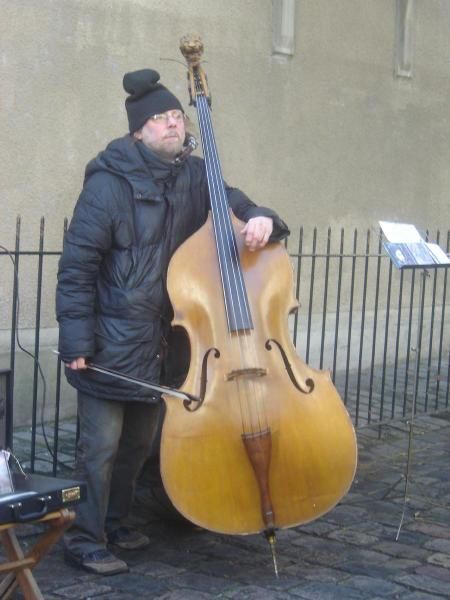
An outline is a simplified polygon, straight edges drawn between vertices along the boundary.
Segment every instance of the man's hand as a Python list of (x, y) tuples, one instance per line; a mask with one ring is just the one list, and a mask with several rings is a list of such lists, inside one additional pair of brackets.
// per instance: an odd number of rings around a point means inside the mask
[(260, 216), (252, 218), (247, 222), (245, 226), (240, 232), (245, 236), (244, 242), (250, 251), (254, 251), (265, 246), (273, 230), (273, 220), (269, 217)]
[(80, 357), (67, 364), (66, 366), (73, 370), (80, 370), (87, 369), (86, 359), (84, 357)]

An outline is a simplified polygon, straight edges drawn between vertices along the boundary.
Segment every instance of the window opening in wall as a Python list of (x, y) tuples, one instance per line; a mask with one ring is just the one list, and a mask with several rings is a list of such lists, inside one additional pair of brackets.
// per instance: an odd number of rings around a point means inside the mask
[(414, 6), (415, 0), (396, 0), (395, 46), (395, 59), (394, 74), (396, 77), (409, 78), (413, 77), (412, 66), (413, 34), (414, 14)]
[(272, 54), (282, 56), (290, 56), (294, 55), (295, 45), (295, 0), (273, 0), (272, 33)]

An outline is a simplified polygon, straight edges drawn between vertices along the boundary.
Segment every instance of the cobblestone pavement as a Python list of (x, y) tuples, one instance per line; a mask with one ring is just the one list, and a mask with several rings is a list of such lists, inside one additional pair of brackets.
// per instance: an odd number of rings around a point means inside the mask
[[(415, 419), (408, 495), (404, 519), (397, 542), (396, 537), (403, 509), (405, 469), (408, 445), (408, 424), (400, 421), (382, 427), (380, 440), (378, 429), (358, 429), (359, 467), (351, 491), (334, 510), (309, 525), (278, 532), (277, 549), (280, 573), (278, 580), (274, 575), (269, 549), (262, 536), (239, 537), (219, 535), (183, 526), (179, 523), (151, 519), (141, 527), (152, 539), (150, 549), (117, 553), (131, 565), (129, 574), (107, 577), (93, 576), (63, 563), (59, 546), (33, 571), (46, 600), (79, 599), (137, 600), (151, 598), (163, 600), (205, 600), (215, 598), (239, 600), (300, 599), (308, 600), (363, 599), (436, 600), (450, 597), (450, 412), (435, 416), (420, 416)], [(21, 534), (22, 544), (31, 544), (33, 537), (25, 528)]]

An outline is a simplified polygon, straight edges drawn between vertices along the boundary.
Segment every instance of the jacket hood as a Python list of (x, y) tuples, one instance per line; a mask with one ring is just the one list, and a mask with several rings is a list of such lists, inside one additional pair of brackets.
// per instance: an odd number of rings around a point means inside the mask
[(131, 186), (135, 197), (142, 198), (156, 193), (160, 194), (168, 183), (176, 177), (182, 165), (166, 162), (161, 159), (141, 142), (135, 140), (130, 134), (123, 137), (116, 139), (109, 143), (107, 147), (88, 163), (85, 173), (85, 185), (91, 176), (100, 172), (107, 172), (127, 180)]

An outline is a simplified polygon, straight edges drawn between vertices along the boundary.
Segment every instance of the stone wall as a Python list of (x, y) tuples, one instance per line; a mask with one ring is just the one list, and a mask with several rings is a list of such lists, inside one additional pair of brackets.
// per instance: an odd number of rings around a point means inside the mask
[[(374, 227), (379, 219), (410, 221), (422, 229), (449, 228), (450, 183), (450, 125), (448, 99), (450, 95), (450, 7), (447, 0), (420, 2), (413, 0), (285, 0), (285, 19), (283, 33), (290, 34), (286, 54), (274, 52), (274, 43), (284, 43), (279, 31), (282, 0), (190, 0), (0, 0), (0, 28), (2, 71), (0, 94), (0, 170), (1, 194), (0, 245), (14, 247), (16, 215), (22, 215), (22, 248), (37, 248), (40, 216), (46, 217), (45, 249), (60, 250), (64, 217), (70, 217), (82, 183), (85, 164), (111, 139), (127, 132), (122, 76), (127, 71), (147, 66), (159, 69), (164, 83), (179, 97), (194, 122), (196, 113), (188, 105), (185, 69), (178, 48), (179, 37), (193, 30), (201, 34), (205, 44), (205, 67), (213, 97), (213, 116), (225, 179), (245, 190), (257, 203), (270, 205), (280, 212), (296, 232), (300, 223), (307, 227)], [(31, 258), (21, 269), (20, 327), (33, 329), (36, 264)], [(0, 328), (6, 332), (1, 352), (7, 363), (11, 306), (12, 266), (3, 255), (0, 283)], [(53, 295), (56, 267), (54, 263), (47, 273), (41, 322), (43, 329), (55, 330)], [(405, 56), (411, 68), (403, 78), (394, 75), (399, 50), (398, 31), (407, 32)]]

